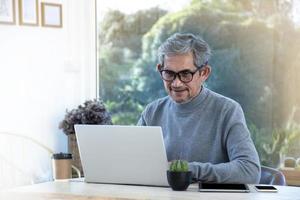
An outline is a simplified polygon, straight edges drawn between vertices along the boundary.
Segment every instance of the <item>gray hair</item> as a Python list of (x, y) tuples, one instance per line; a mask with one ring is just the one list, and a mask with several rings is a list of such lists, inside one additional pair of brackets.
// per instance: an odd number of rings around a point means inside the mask
[(193, 53), (194, 63), (197, 68), (201, 67), (207, 64), (208, 61), (211, 54), (211, 50), (208, 44), (201, 38), (190, 33), (183, 34), (179, 33), (176, 33), (171, 36), (159, 47), (158, 52), (158, 57), (159, 61), (163, 66), (165, 55), (171, 55), (186, 54), (191, 52)]

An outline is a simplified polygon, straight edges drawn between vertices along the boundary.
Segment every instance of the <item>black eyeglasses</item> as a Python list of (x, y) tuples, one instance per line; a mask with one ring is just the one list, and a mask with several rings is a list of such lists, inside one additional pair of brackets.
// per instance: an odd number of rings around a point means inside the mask
[(169, 70), (160, 70), (160, 73), (163, 80), (170, 82), (174, 81), (178, 75), (180, 81), (184, 82), (182, 83), (187, 83), (191, 81), (192, 81), (194, 74), (198, 71), (204, 69), (202, 68), (198, 68), (194, 71), (186, 70), (181, 70), (183, 71), (176, 72)]

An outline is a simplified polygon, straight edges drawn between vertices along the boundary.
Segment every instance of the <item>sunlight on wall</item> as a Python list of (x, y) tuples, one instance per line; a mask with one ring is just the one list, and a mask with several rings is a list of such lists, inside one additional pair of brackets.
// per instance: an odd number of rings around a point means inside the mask
[[(95, 65), (95, 36), (94, 22), (95, 14), (93, 1), (87, 2), (83, 0), (79, 1), (71, 1), (53, 0), (49, 2), (63, 4), (63, 28), (47, 28), (39, 26), (34, 27), (15, 25), (0, 25), (0, 91), (1, 97), (0, 102), (0, 133), (5, 132), (22, 135), (32, 138), (55, 152), (67, 152), (67, 138), (58, 127), (59, 122), (63, 119), (66, 109), (73, 108), (87, 99), (95, 98), (96, 94)], [(11, 186), (33, 182), (33, 183), (51, 180), (51, 165), (49, 165), (49, 153), (33, 144), (27, 148), (28, 142), (22, 143), (8, 137), (2, 137), (1, 142), (8, 140), (0, 149), (0, 161), (7, 160), (6, 164), (0, 165), (0, 185), (5, 185), (9, 182)], [(18, 169), (24, 167), (25, 174), (29, 174), (32, 178), (25, 181), (20, 176), (20, 170), (14, 174), (9, 168), (10, 165), (16, 165)], [(22, 153), (24, 147), (30, 158), (31, 163), (26, 163), (26, 159), (22, 162), (18, 162), (18, 153)], [(18, 181), (13, 184), (13, 180), (8, 180), (7, 175)], [(5, 173), (6, 179), (1, 177)], [(8, 157), (13, 160), (8, 161)]]

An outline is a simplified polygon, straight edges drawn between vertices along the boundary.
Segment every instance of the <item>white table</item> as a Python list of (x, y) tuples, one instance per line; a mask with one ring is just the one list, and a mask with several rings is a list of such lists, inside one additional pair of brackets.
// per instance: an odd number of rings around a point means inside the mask
[(85, 183), (80, 180), (65, 180), (63, 181), (48, 182), (29, 186), (20, 187), (0, 192), (0, 199), (11, 200), (18, 199), (43, 200), (59, 200), (57, 199), (68, 200), (74, 199), (83, 200), (99, 200), (141, 199), (145, 199), (168, 200), (172, 199), (179, 200), (217, 200), (221, 199), (230, 200), (242, 199), (261, 200), (300, 200), (300, 187), (282, 186), (276, 186), (278, 189), (278, 193), (260, 193), (256, 192), (252, 185), (248, 185), (251, 191), (250, 193), (218, 193), (198, 192), (197, 186), (196, 184), (190, 185), (187, 191), (173, 191), (169, 188), (157, 187), (135, 186), (106, 184), (93, 184)]

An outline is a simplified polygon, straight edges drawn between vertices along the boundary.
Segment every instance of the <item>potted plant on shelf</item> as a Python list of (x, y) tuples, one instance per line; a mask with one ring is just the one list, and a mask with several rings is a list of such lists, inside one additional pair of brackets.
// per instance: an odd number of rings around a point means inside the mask
[(184, 160), (175, 160), (171, 162), (169, 170), (167, 172), (167, 176), (168, 182), (171, 188), (176, 191), (182, 191), (186, 190), (191, 182), (192, 178), (192, 173), (193, 172), (189, 171), (188, 162)]
[(110, 114), (108, 113), (102, 100), (100, 99), (96, 99), (92, 100), (88, 100), (83, 103), (83, 105), (79, 105), (78, 107), (70, 111), (66, 110), (65, 118), (59, 123), (59, 127), (68, 137), (68, 148), (69, 152), (73, 154), (73, 159), (72, 164), (80, 170), (82, 175), (83, 172), (79, 154), (75, 133), (74, 126), (76, 124), (106, 124), (111, 125), (112, 123)]

